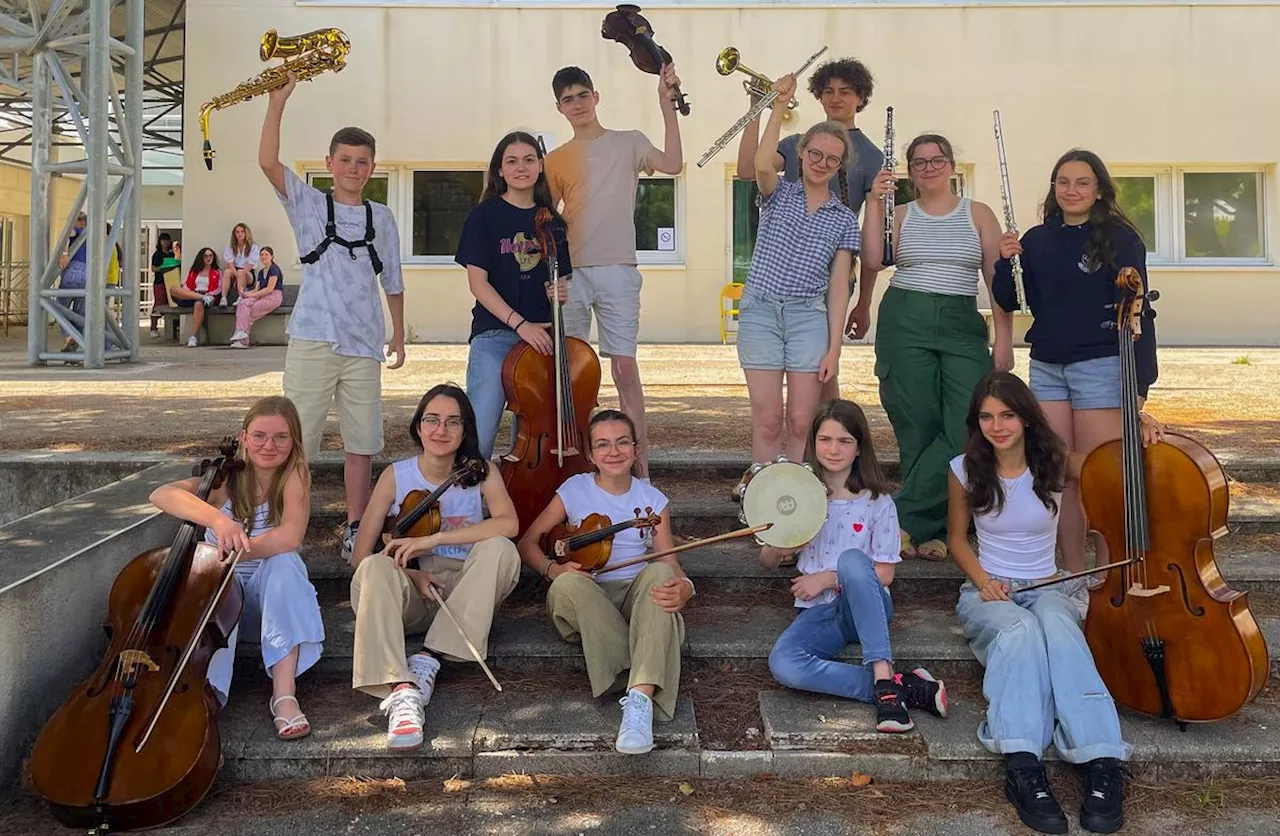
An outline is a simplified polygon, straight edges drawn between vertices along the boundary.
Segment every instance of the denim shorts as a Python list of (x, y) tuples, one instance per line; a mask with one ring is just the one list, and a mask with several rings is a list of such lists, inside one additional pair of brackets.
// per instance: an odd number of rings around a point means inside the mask
[(1121, 404), (1121, 384), (1120, 361), (1118, 355), (1062, 364), (1045, 363), (1034, 359), (1030, 360), (1030, 389), (1039, 401), (1069, 401), (1073, 410), (1119, 408)]
[(829, 343), (826, 295), (803, 298), (744, 294), (740, 304), (737, 344), (740, 364), (743, 369), (817, 372)]

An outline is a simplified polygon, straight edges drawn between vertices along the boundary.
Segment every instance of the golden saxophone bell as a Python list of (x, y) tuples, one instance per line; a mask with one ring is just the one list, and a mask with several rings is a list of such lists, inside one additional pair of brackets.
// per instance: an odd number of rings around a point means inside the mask
[(203, 157), (208, 170), (212, 170), (214, 154), (210, 141), (209, 121), (212, 111), (225, 108), (287, 85), (289, 73), (293, 73), (298, 81), (305, 81), (325, 71), (339, 72), (344, 68), (351, 45), (345, 33), (336, 28), (324, 28), (296, 36), (280, 36), (275, 29), (270, 29), (261, 37), (259, 55), (261, 61), (268, 61), (274, 58), (285, 58), (284, 63), (267, 69), (260, 74), (243, 82), (227, 93), (217, 96), (201, 105), (199, 118), (203, 139)]
[[(751, 98), (756, 99), (762, 98), (772, 90), (774, 81), (768, 77), (742, 64), (740, 51), (736, 47), (730, 46), (720, 51), (716, 59), (716, 71), (723, 76), (732, 75), (735, 71), (744, 73), (749, 77), (743, 80), (744, 89)], [(784, 120), (790, 120), (793, 116), (792, 112), (797, 106), (798, 102), (794, 97), (788, 105), (788, 111), (784, 116)]]

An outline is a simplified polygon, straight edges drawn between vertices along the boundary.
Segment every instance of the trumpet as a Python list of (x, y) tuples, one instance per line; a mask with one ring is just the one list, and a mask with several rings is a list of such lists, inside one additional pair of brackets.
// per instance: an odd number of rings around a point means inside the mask
[[(778, 96), (776, 91), (771, 90), (763, 96), (706, 151), (698, 162), (698, 166), (702, 167), (723, 148), (754, 119), (771, 106)], [(795, 73), (797, 77), (804, 73), (828, 48), (824, 45), (808, 59)]]
[[(717, 72), (722, 76), (731, 76), (735, 71), (745, 73), (749, 77), (743, 80), (743, 86), (748, 95), (754, 99), (758, 99), (767, 95), (772, 89), (774, 81), (768, 77), (742, 64), (740, 52), (736, 47), (730, 46), (720, 51), (715, 62)], [(791, 112), (797, 107), (798, 101), (793, 98), (788, 105), (788, 111), (784, 116), (784, 120), (789, 120), (794, 116)]]
[(203, 139), (203, 157), (208, 170), (212, 170), (214, 154), (210, 140), (209, 121), (212, 111), (223, 109), (284, 86), (288, 83), (288, 74), (293, 73), (298, 81), (303, 81), (329, 70), (337, 72), (344, 68), (351, 45), (346, 35), (338, 28), (326, 28), (291, 37), (280, 37), (275, 29), (269, 30), (261, 37), (259, 55), (261, 61), (268, 61), (275, 57), (286, 58), (283, 64), (271, 67), (260, 74), (243, 82), (227, 93), (217, 96), (201, 105), (199, 118)]

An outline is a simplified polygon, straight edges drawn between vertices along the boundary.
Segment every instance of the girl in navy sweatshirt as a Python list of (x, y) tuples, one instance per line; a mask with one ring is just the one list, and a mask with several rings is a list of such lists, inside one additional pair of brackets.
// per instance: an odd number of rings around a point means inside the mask
[[(996, 303), (1006, 310), (1015, 310), (1016, 300), (1010, 257), (1020, 253), (1027, 301), (1035, 318), (1026, 338), (1031, 346), (1030, 385), (1053, 428), (1071, 451), (1086, 454), (1103, 441), (1121, 436), (1121, 390), (1118, 334), (1102, 324), (1115, 319), (1116, 280), (1120, 267), (1136, 267), (1147, 287), (1146, 250), (1138, 230), (1118, 206), (1114, 184), (1102, 161), (1090, 151), (1074, 149), (1063, 155), (1054, 167), (1041, 225), (1028, 229), (1019, 242), (1015, 232), (1003, 235), (992, 289)], [(1058, 535), (1066, 571), (1083, 570), (1086, 524), (1077, 486), (1068, 485), (1063, 495)], [(1135, 348), (1139, 394), (1143, 401), (1157, 376), (1156, 339), (1152, 313), (1148, 307)], [(1142, 412), (1144, 435), (1153, 440), (1162, 427), (1150, 416)]]

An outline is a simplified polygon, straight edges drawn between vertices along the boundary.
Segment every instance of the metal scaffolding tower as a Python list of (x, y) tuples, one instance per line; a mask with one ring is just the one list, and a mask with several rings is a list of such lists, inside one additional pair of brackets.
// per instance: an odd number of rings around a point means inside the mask
[[(29, 0), (19, 9), (12, 0), (0, 0), (0, 84), (30, 95), (31, 188), (28, 362), (33, 365), (54, 361), (82, 361), (87, 368), (101, 368), (106, 360), (138, 360), (139, 277), (143, 117), (144, 0)], [(52, 236), (51, 180), (55, 175), (76, 174), (84, 177), (73, 207), (54, 240)], [(77, 135), (85, 157), (61, 162), (54, 152), (54, 114)], [(57, 287), (63, 256), (74, 257), (82, 247), (86, 250), (85, 288)], [(47, 351), (46, 315), (70, 335), (70, 351)], [(111, 250), (119, 242), (123, 251), (119, 286), (106, 285)], [(111, 37), (111, 12), (118, 6), (124, 11), (125, 41)], [(76, 216), (87, 214), (86, 234), (78, 236), (74, 248), (67, 249)], [(121, 299), (122, 321), (119, 325), (109, 311), (111, 299)], [(109, 210), (112, 233), (106, 231)]]

